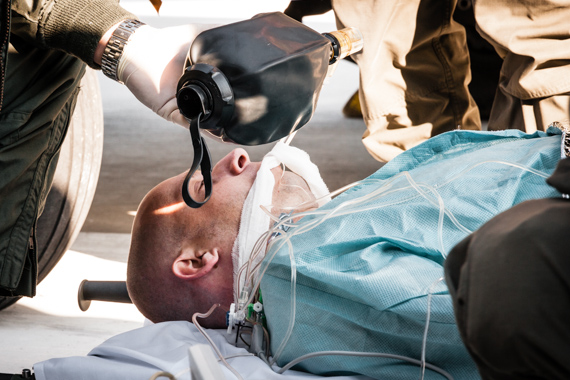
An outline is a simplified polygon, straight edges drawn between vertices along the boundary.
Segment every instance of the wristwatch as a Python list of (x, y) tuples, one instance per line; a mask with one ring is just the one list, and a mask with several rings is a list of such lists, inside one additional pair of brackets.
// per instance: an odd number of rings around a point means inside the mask
[(123, 50), (129, 39), (136, 29), (145, 24), (140, 21), (132, 19), (127, 19), (120, 24), (115, 30), (109, 40), (104, 50), (101, 67), (104, 74), (110, 78), (121, 83), (117, 76), (117, 70), (118, 64), (123, 52)]

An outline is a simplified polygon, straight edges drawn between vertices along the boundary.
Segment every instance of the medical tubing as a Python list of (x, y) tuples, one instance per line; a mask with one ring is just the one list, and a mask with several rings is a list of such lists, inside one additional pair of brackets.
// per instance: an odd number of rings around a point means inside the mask
[[(246, 353), (248, 354), (237, 354), (225, 356), (224, 359), (228, 360), (229, 359), (244, 357), (250, 357), (255, 356), (255, 355), (251, 353)], [(219, 359), (218, 357), (218, 361), (222, 361)]]
[(289, 254), (291, 265), (291, 302), (289, 322), (288, 328), (282, 341), (276, 352), (273, 356), (271, 363), (274, 364), (284, 350), (287, 343), (292, 334), (293, 328), (295, 323), (296, 311), (296, 264), (291, 242), (288, 239), (287, 241), (289, 249)]
[[(310, 230), (333, 216), (337, 216), (339, 210), (363, 203), (379, 194), (369, 194), (364, 197), (359, 198), (353, 201), (345, 202), (335, 209), (325, 212), (325, 216), (318, 222), (312, 221), (306, 225), (298, 228), (290, 233), (281, 233), (280, 239), (282, 244), (277, 248), (256, 282), (249, 300), (247, 303), (250, 303), (259, 286), (261, 279), (264, 275), (267, 269), (269, 264), (273, 259), (275, 255), (282, 247), (286, 243), (289, 249), (290, 260), (292, 260), (292, 275), (291, 288), (292, 286), (291, 313), (288, 329), (282, 341), (273, 358), (272, 363), (274, 363), (283, 351), (292, 333), (295, 321), (296, 289), (296, 267), (294, 267), (294, 258), (292, 246), (290, 241), (291, 237)], [(277, 227), (288, 219), (302, 215), (319, 214), (324, 212), (306, 212), (294, 215), (285, 218), (276, 226), (274, 226), (271, 230), (277, 229)], [(385, 192), (389, 184), (397, 178), (393, 178), (379, 189), (380, 193)], [(427, 197), (424, 193), (412, 184), (415, 189), (425, 197)], [(406, 172), (395, 177), (405, 176), (408, 173)], [(353, 213), (357, 211), (347, 211)], [(379, 193), (377, 191), (372, 193)]]
[[(344, 186), (328, 194), (322, 196), (314, 200), (305, 201), (296, 206), (286, 207), (282, 209), (289, 210), (293, 211), (300, 208), (306, 207), (312, 203), (319, 204), (323, 199), (328, 198), (332, 198), (345, 191), (351, 188), (360, 184), (364, 184), (370, 182), (376, 182), (369, 180), (360, 180)], [(280, 218), (274, 215), (269, 211), (268, 206), (261, 205), (262, 210), (272, 219), (274, 223), (278, 223), (281, 221)], [(280, 224), (282, 225), (290, 227), (294, 226), (294, 224), (288, 224)], [(303, 214), (298, 214), (294, 216), (296, 217), (304, 216)], [(285, 218), (288, 219), (293, 219), (291, 218)]]
[(295, 136), (298, 130), (296, 130), (294, 131), (285, 137), (284, 137), (280, 140), (286, 145), (290, 145), (290, 144), (292, 140)]
[(246, 282), (253, 276), (254, 270), (252, 267), (253, 262), (256, 260), (263, 248), (267, 244), (267, 240), (269, 236), (269, 232), (267, 231), (260, 236), (257, 240), (254, 246), (251, 254), (248, 260), (246, 275)]
[[(242, 266), (242, 268), (250, 264), (251, 261), (258, 256), (260, 252), (264, 250), (264, 245), (262, 243), (267, 241), (267, 237), (269, 236), (277, 230), (278, 226), (274, 226), (259, 237), (254, 246), (252, 250), (252, 253), (249, 258), (247, 263)], [(252, 290), (247, 301), (244, 306), (244, 307), (251, 303), (252, 303), (253, 299), (258, 288), (258, 282), (257, 286), (252, 286)], [(244, 282), (244, 288), (251, 279), (253, 285), (253, 277), (255, 272), (250, 274), (250, 278), (246, 278)], [(261, 262), (254, 267), (256, 270), (261, 264)], [(241, 293), (242, 289), (235, 288)], [(284, 231), (280, 231), (280, 233), (284, 233)]]
[[(353, 206), (355, 206), (368, 201), (385, 192), (386, 188), (390, 188), (389, 184), (390, 185), (400, 177), (404, 174), (400, 173), (393, 177), (384, 184), (379, 188), (369, 194), (355, 199), (354, 200), (346, 201), (339, 205), (335, 208), (327, 211), (322, 218), (318, 221), (313, 220), (303, 225), (296, 228), (293, 235), (289, 234), (289, 236), (297, 235), (311, 230), (331, 218), (338, 216), (339, 213), (345, 209), (349, 209)], [(359, 210), (348, 212), (353, 213)], [(310, 214), (310, 212), (306, 212), (305, 214)]]
[(241, 281), (241, 275), (246, 268), (246, 264), (244, 265), (238, 269), (238, 273), (235, 279), (234, 280), (234, 301), (235, 305), (238, 305), (239, 295), (241, 293), (242, 289), (238, 288)]
[[(426, 323), (423, 336), (422, 347), (421, 360), (414, 359), (409, 357), (399, 355), (379, 353), (358, 353), (343, 351), (325, 351), (303, 355), (289, 363), (276, 373), (282, 374), (286, 370), (303, 360), (313, 357), (328, 355), (366, 356), (371, 357), (379, 357), (392, 358), (410, 362), (420, 366), (421, 370), (421, 379), (423, 380), (426, 368), (438, 373), (447, 378), (453, 380), (453, 377), (447, 372), (440, 368), (425, 361), (425, 353), (427, 342), (427, 334), (430, 320), (431, 308), (431, 299), (433, 290), (437, 284), (443, 280), (443, 276), (431, 284), (428, 291), (428, 299)], [(289, 250), (290, 259), (293, 260), (292, 267), (292, 291), (291, 289), (292, 298), (291, 303), (292, 303), (288, 329), (277, 351), (269, 364), (271, 368), (275, 364), (277, 359), (281, 354), (291, 336), (295, 320), (296, 292), (296, 275), (294, 280), (293, 275), (295, 269), (294, 257), (290, 240), (290, 236), (288, 236), (287, 242)], [(273, 255), (270, 260), (275, 256)]]
[[(267, 237), (271, 231), (267, 231), (259, 237), (254, 246), (248, 260), (246, 264), (239, 268), (238, 273), (234, 282), (234, 303), (238, 305), (239, 296), (247, 285), (254, 274), (256, 269), (259, 265), (258, 263), (252, 270), (251, 265), (252, 261), (256, 259), (259, 254), (259, 252), (263, 250), (264, 242), (266, 241)], [(244, 288), (240, 289), (241, 279), (244, 270), (246, 270), (246, 275), (244, 281)], [(244, 305), (246, 306), (250, 303), (249, 301)], [(251, 293), (255, 295), (255, 291)]]
[[(379, 206), (377, 205), (372, 205), (368, 207), (361, 206), (361, 208), (356, 211), (352, 211), (340, 213), (337, 214), (336, 217), (350, 214), (355, 212), (368, 211), (374, 209), (378, 209), (409, 201), (414, 198), (421, 196), (426, 198), (428, 202), (434, 205), (439, 207), (440, 202), (436, 203), (431, 200), (427, 197), (423, 196), (420, 191), (420, 195), (415, 195), (405, 199), (396, 200), (390, 203), (385, 203)], [(459, 223), (457, 219), (451, 211), (444, 208), (445, 215), (449, 217), (452, 223), (459, 229), (463, 231), (468, 234), (472, 232), (464, 226)], [(391, 195), (395, 193), (407, 190), (415, 186), (408, 186), (385, 192), (385, 193), (377, 196), (384, 196)], [(432, 192), (438, 194), (437, 191), (428, 185), (423, 184), (419, 184), (418, 187), (426, 187)], [(440, 199), (442, 197), (436, 196)]]
[[(255, 355), (251, 353), (248, 353), (244, 354), (239, 354), (229, 355), (224, 357), (225, 360), (242, 357), (248, 357), (255, 356)], [(184, 374), (191, 371), (191, 367), (188, 367), (184, 369), (175, 374), (173, 379), (171, 380), (177, 379)], [(216, 358), (218, 362), (221, 362), (220, 358)]]
[(150, 377), (149, 380), (155, 380), (161, 377), (166, 377), (170, 379), (170, 380), (174, 380), (176, 379), (175, 376), (168, 372), (164, 371), (161, 371), (157, 372)]
[[(433, 194), (434, 192), (438, 200), (439, 211), (437, 233), (438, 237), (438, 241), (440, 248), (440, 253), (445, 260), (446, 255), (443, 244), (443, 224), (445, 212), (445, 208), (443, 200), (440, 194), (434, 189), (433, 190)], [(416, 182), (413, 179), (407, 170), (404, 174), (407, 180), (418, 193), (429, 202), (430, 202), (429, 198)], [(421, 184), (431, 190), (432, 188), (431, 186), (425, 184)]]
[[(385, 203), (381, 205), (372, 205), (368, 207), (361, 206), (357, 211), (351, 210), (338, 213), (333, 217), (338, 217), (351, 214), (357, 212), (367, 211), (375, 209), (377, 210), (386, 207), (396, 205), (396, 204), (405, 202), (417, 197), (418, 195), (405, 199), (400, 199), (389, 203)], [(471, 231), (459, 223), (451, 211), (445, 210), (444, 212), (450, 219), (454, 225), (461, 230), (467, 233), (471, 233)], [(414, 186), (410, 186), (408, 187), (400, 188), (395, 190), (386, 192), (382, 196), (390, 195), (394, 193), (403, 191), (408, 190)], [(429, 202), (433, 204), (432, 200)]]
[[(325, 211), (314, 210), (297, 213), (293, 214), (286, 218), (281, 219), (273, 218), (278, 223), (277, 227), (283, 226), (299, 228), (299, 226), (294, 222), (287, 222), (296, 218), (301, 218), (305, 216), (324, 215), (332, 213), (334, 217), (346, 214), (335, 212), (346, 205), (343, 204), (336, 209)], [(356, 182), (343, 188), (345, 190), (349, 188), (357, 185), (365, 181)], [(307, 225), (313, 228), (322, 222), (320, 220), (317, 225), (314, 225), (315, 221), (311, 221)], [(309, 201), (312, 203), (318, 202), (321, 199), (328, 196), (324, 196), (314, 201)], [(271, 214), (266, 207), (262, 206), (262, 208), (266, 213)], [(363, 199), (360, 198), (356, 199), (356, 203), (361, 203)], [(366, 181), (369, 182), (379, 182), (379, 180), (375, 180), (373, 181)], [(334, 196), (336, 192), (328, 195), (329, 196)], [(377, 205), (371, 208), (379, 208)], [(297, 208), (305, 204), (302, 204), (296, 207)], [(354, 204), (349, 204), (350, 207)], [(385, 206), (383, 204), (380, 208)], [(331, 216), (329, 214), (328, 220)], [(306, 232), (304, 229), (302, 232)], [(402, 201), (398, 201), (397, 203)], [(357, 211), (353, 211), (352, 213)]]
[(175, 374), (174, 377), (175, 379), (179, 379), (178, 378), (186, 373), (191, 371), (191, 369), (192, 368), (188, 367), (184, 369)]
[[(289, 254), (291, 266), (291, 299), (290, 316), (288, 328), (284, 338), (276, 352), (270, 365), (272, 365), (282, 352), (284, 349), (292, 333), (294, 325), (296, 314), (296, 266), (295, 259), (293, 251), (291, 244), (289, 240), (286, 240), (289, 247)], [(261, 282), (257, 281), (249, 296), (249, 298), (244, 305), (244, 309), (248, 304), (252, 303), (254, 297)], [(265, 272), (263, 270), (262, 277)], [(271, 232), (275, 227), (270, 230)], [(283, 234), (287, 234), (284, 231)], [(270, 259), (272, 260), (274, 256)]]
[(207, 313), (194, 313), (192, 317), (192, 321), (199, 331), (205, 338), (209, 343), (223, 363), (239, 380), (244, 380), (241, 376), (225, 359), (213, 341), (207, 334), (200, 325), (197, 320), (197, 318), (205, 318), (209, 317), (216, 308), (221, 306), (218, 304), (214, 304), (208, 311)]
[(270, 346), (270, 342), (269, 333), (266, 328), (262, 325), (263, 331), (264, 331), (266, 346), (266, 355), (269, 356), (270, 352), (269, 354)]
[(444, 280), (444, 276), (439, 278), (430, 285), (428, 292), (427, 304), (426, 321), (422, 342), (421, 357), (421, 361), (420, 359), (421, 365), (420, 376), (420, 380), (424, 379), (426, 363), (425, 359), (427, 342), (427, 337), (430, 320), (431, 308), (431, 301), (434, 289), (437, 285), (439, 283)]
[[(427, 187), (433, 194), (438, 194), (436, 188), (438, 188), (448, 184), (461, 175), (483, 164), (490, 163), (496, 163), (504, 165), (516, 167), (547, 179), (549, 175), (529, 167), (522, 165), (504, 161), (492, 160), (488, 160), (473, 165), (466, 168), (441, 184), (433, 186), (422, 184), (420, 185)], [(389, 192), (384, 193), (388, 184), (402, 176), (406, 176), (411, 179), (408, 172), (401, 172), (393, 177), (380, 188), (369, 194), (373, 198), (378, 195), (378, 190), (385, 195), (391, 194)], [(347, 190), (352, 187), (362, 184), (377, 182), (381, 182), (383, 180), (369, 180), (357, 181), (335, 191), (331, 193), (327, 196), (333, 197), (338, 194)], [(460, 224), (450, 211), (446, 211), (446, 215), (451, 219), (452, 223), (465, 232), (469, 233), (473, 232)], [(261, 206), (264, 212), (266, 212), (276, 223), (280, 220), (267, 209), (267, 206)], [(368, 197), (364, 198), (362, 197), (355, 200), (360, 203), (368, 201)], [(311, 212), (306, 212), (295, 215), (295, 217), (299, 217), (307, 215), (311, 215)], [(423, 196), (432, 204), (437, 205), (425, 195)], [(305, 202), (291, 209), (299, 208), (308, 202)], [(292, 224), (283, 223), (281, 224), (290, 227), (296, 225)], [(308, 201), (312, 203), (316, 202), (325, 197), (322, 197), (314, 201)], [(401, 191), (408, 188), (401, 188), (394, 191)], [(417, 191), (422, 195), (423, 191)], [(411, 183), (412, 187), (418, 188)], [(371, 207), (376, 208), (377, 206)]]
[[(296, 268), (292, 246), (290, 239), (294, 235), (306, 232), (304, 228), (298, 228), (303, 231), (294, 230), (294, 233), (288, 233), (284, 231), (280, 231), (281, 235), (279, 236), (281, 244), (274, 252), (267, 263), (261, 274), (255, 283), (249, 299), (246, 305), (252, 302), (254, 296), (259, 286), (261, 279), (264, 275), (270, 263), (273, 259), (276, 253), (282, 248), (283, 244), (287, 244), (292, 267), (291, 270), (291, 310), (288, 328), (283, 339), (272, 360), (271, 365), (275, 363), (277, 359), (281, 354), (285, 347), (291, 335), (295, 324), (296, 308)], [(366, 196), (364, 200), (360, 199), (359, 202), (346, 202), (340, 205), (337, 209), (329, 210), (323, 219), (328, 219), (333, 214), (341, 208), (350, 206), (354, 203), (361, 203), (371, 197)], [(307, 212), (302, 214), (320, 214), (323, 212)], [(309, 230), (317, 226), (325, 220), (321, 220), (320, 222), (312, 226)], [(270, 231), (270, 232), (277, 229), (278, 225), (275, 225)], [(293, 217), (293, 215), (283, 219), (285, 220)], [(297, 218), (300, 214), (295, 215)]]
[[(436, 189), (448, 184), (467, 172), (481, 165), (489, 163), (495, 163), (515, 167), (539, 176), (545, 178), (549, 175), (523, 165), (504, 161), (494, 160), (488, 160), (470, 166), (461, 171), (443, 183), (434, 187), (424, 184), (419, 185), (413, 180), (408, 172), (402, 172), (393, 177), (379, 188), (366, 196), (355, 199), (353, 203), (356, 205), (370, 200), (380, 195), (386, 196), (392, 192), (386, 192), (388, 186), (395, 180), (404, 175), (412, 187), (423, 197), (429, 202), (440, 209), (440, 213), (438, 227), (438, 239), (441, 251), (445, 253), (442, 236), (443, 217), (441, 210), (447, 215), (455, 226), (466, 233), (471, 233), (472, 231), (461, 225), (451, 211), (447, 210), (444, 205), (441, 197)], [(425, 192), (420, 189), (421, 186), (425, 187), (432, 192), (438, 201), (436, 203), (428, 197)], [(347, 215), (344, 213), (336, 213), (336, 215), (331, 214), (320, 222), (322, 222), (333, 216), (338, 216)], [(310, 215), (312, 212), (305, 212), (294, 216), (299, 217), (305, 215)], [(352, 187), (362, 182), (359, 181), (347, 186)], [(401, 188), (394, 191), (401, 191), (406, 190), (406, 188)], [(312, 228), (316, 227), (319, 223), (316, 225), (312, 225)], [(309, 229), (299, 232), (307, 232)], [(442, 255), (445, 259), (445, 255), (442, 252)], [(348, 213), (356, 212), (355, 210)], [(347, 205), (352, 207), (352, 204)]]
[[(442, 198), (436, 188), (442, 187), (452, 182), (460, 176), (472, 170), (481, 165), (492, 163), (514, 167), (526, 171), (544, 178), (547, 178), (549, 175), (521, 164), (497, 160), (487, 160), (470, 166), (456, 174), (440, 185), (430, 186), (423, 184), (422, 185), (427, 187), (438, 199), (438, 205), (440, 208), (440, 213), (438, 223), (438, 242), (440, 246), (440, 251), (443, 257), (446, 258), (445, 249), (443, 245), (443, 217), (442, 210), (445, 210)], [(457, 221), (455, 217), (451, 218), (451, 212), (448, 213), (444, 211), (450, 218), (453, 224), (454, 224), (461, 229), (465, 229), (467, 233), (471, 233), (473, 231), (468, 230)], [(422, 192), (414, 186), (415, 182), (407, 172), (405, 172), (409, 181), (424, 198), (430, 202), (432, 201)]]
[(441, 187), (455, 180), (459, 176), (467, 172), (472, 170), (478, 166), (485, 164), (491, 163), (495, 163), (503, 165), (510, 166), (526, 171), (544, 178), (548, 178), (550, 175), (542, 172), (536, 169), (520, 164), (512, 162), (496, 160), (487, 160), (472, 165), (467, 167), (450, 178), (447, 181), (435, 187)]
[[(274, 226), (271, 230), (272, 231), (280, 225), (284, 224), (287, 220), (297, 217), (311, 215), (324, 215), (320, 220), (313, 220), (301, 226), (297, 225), (293, 225), (295, 229), (287, 233), (280, 232), (281, 234), (274, 243), (280, 242), (282, 243), (275, 251), (279, 251), (282, 247), (286, 240), (290, 240), (292, 236), (298, 235), (307, 232), (316, 227), (330, 218), (357, 212), (361, 210), (351, 210), (350, 207), (358, 205), (376, 197), (381, 193), (385, 193), (390, 184), (398, 178), (407, 174), (406, 171), (395, 176), (387, 182), (380, 188), (369, 194), (351, 201), (344, 202), (336, 208), (328, 211), (310, 211), (292, 215), (280, 221), (278, 225)], [(268, 262), (257, 282), (254, 291), (256, 290), (258, 285), (266, 270), (268, 265), (272, 260), (275, 254), (275, 253)], [(424, 194), (421, 190), (419, 194)], [(342, 209), (349, 209), (346, 211)]]
[[(430, 186), (423, 184), (421, 185), (427, 187), (434, 193), (438, 194), (436, 189), (444, 186), (455, 180), (460, 176), (473, 169), (481, 165), (489, 163), (495, 163), (503, 165), (510, 166), (526, 171), (544, 178), (548, 178), (549, 174), (544, 173), (532, 168), (516, 163), (509, 162), (505, 161), (493, 160), (489, 160), (474, 164), (464, 169), (448, 179), (448, 180), (438, 185)], [(472, 232), (467, 229), (457, 222), (455, 217), (453, 217), (454, 223), (457, 227), (463, 229), (467, 232)], [(402, 172), (397, 175), (391, 178), (394, 179), (404, 174), (409, 179), (412, 179), (408, 172)], [(430, 197), (424, 197), (434, 205), (436, 204), (428, 198)], [(390, 181), (381, 187), (383, 187), (393, 181)], [(419, 194), (422, 194), (421, 190)], [(376, 193), (376, 191), (372, 193)]]
[[(248, 276), (247, 274), (250, 272), (250, 268), (252, 260), (253, 260), (252, 256), (257, 257), (257, 253), (256, 253), (259, 249), (260, 241), (267, 235), (267, 231), (258, 238), (246, 263), (239, 268), (236, 278), (234, 280), (234, 303), (239, 306), (239, 299), (241, 294), (246, 287)], [(244, 281), (244, 287), (240, 289), (241, 279), (244, 271), (246, 271), (246, 275)]]
[[(261, 274), (255, 282), (255, 286), (253, 288), (248, 301), (246, 304), (250, 304), (253, 299), (254, 295), (259, 287), (260, 282), (266, 271), (269, 265), (273, 259), (276, 254), (281, 248), (290, 238), (291, 234), (283, 230), (278, 230), (278, 228), (281, 225), (288, 219), (301, 216), (317, 214), (329, 214), (335, 209), (327, 211), (313, 211), (305, 212), (293, 215), (283, 219), (283, 220), (269, 230), (268, 233), (272, 233), (278, 231), (280, 235), (275, 239), (278, 239), (270, 244), (281, 242), (282, 244), (275, 250), (273, 254), (267, 262), (267, 264), (263, 270)], [(301, 231), (295, 230), (294, 235), (305, 232), (303, 228)], [(299, 226), (294, 226), (299, 229)], [(310, 221), (314, 223), (316, 221)], [(319, 222), (317, 225), (321, 223)]]
[[(548, 175), (529, 167), (509, 162), (494, 160), (488, 160), (470, 166), (456, 174), (440, 185), (432, 186), (421, 183), (416, 183), (408, 172), (402, 172), (387, 180), (381, 187), (370, 193), (350, 201), (346, 201), (335, 208), (327, 211), (308, 211), (292, 215), (279, 221), (268, 233), (276, 232), (280, 225), (288, 225), (296, 228), (289, 232), (279, 231), (279, 236), (270, 245), (280, 243), (269, 260), (265, 260), (265, 265), (257, 279), (248, 300), (247, 304), (251, 303), (263, 277), (274, 257), (284, 244), (288, 245), (290, 258), (294, 258), (290, 241), (292, 237), (310, 231), (331, 218), (363, 211), (352, 209), (373, 199), (409, 189), (410, 188), (400, 188), (393, 191), (387, 191), (392, 187), (392, 183), (403, 176), (416, 192), (439, 209), (438, 228), (438, 241), (443, 255), (445, 259), (442, 236), (444, 215), (447, 215), (455, 226), (465, 232), (470, 233), (471, 231), (462, 225), (450, 211), (446, 209), (442, 198), (437, 189), (455, 180), (463, 174), (483, 164), (494, 163), (515, 167), (547, 179)], [(288, 220), (309, 215), (323, 215), (319, 220), (312, 220), (300, 226), (294, 223), (288, 224)], [(294, 318), (290, 320), (288, 329), (282, 342), (273, 359), (273, 363), (281, 353), (292, 332), (294, 322)], [(363, 181), (358, 181), (338, 190), (337, 193), (363, 183)], [(438, 201), (433, 201), (421, 187), (427, 188)], [(292, 305), (295, 304), (295, 293), (292, 293)], [(292, 290), (296, 285), (296, 273), (294, 283), (292, 280)], [(432, 370), (435, 366), (425, 364), (427, 368)], [(264, 207), (265, 212), (269, 214), (275, 220), (271, 213)], [(422, 363), (415, 359), (407, 358), (416, 363)], [(427, 333), (427, 327), (423, 334)], [(294, 311), (292, 306), (292, 316)], [(382, 206), (373, 208), (386, 207)]]
[[(255, 294), (259, 288), (260, 282), (268, 267), (268, 265), (267, 264), (261, 274), (255, 282), (255, 286), (252, 289), (251, 293), (247, 302), (246, 301), (246, 305), (250, 303), (252, 303), (253, 299), (255, 296)], [(269, 260), (269, 264), (272, 261), (278, 250), (276, 250), (273, 254)], [(287, 233), (283, 231), (279, 232), (283, 235), (287, 235)], [(272, 232), (274, 228), (273, 228), (269, 231)]]
[[(283, 374), (284, 372), (302, 361), (321, 356), (347, 356), (370, 357), (374, 357), (392, 359), (405, 361), (419, 366), (421, 361), (409, 357), (400, 355), (383, 353), (365, 352), (341, 351), (321, 351), (303, 355), (290, 362), (278, 370), (274, 371), (279, 374)], [(425, 367), (437, 373), (450, 380), (454, 380), (451, 374), (441, 368), (426, 362)]]
[[(284, 224), (279, 223), (269, 230), (262, 235), (260, 237), (257, 241), (253, 249), (248, 261), (248, 265), (251, 266), (251, 262), (256, 259), (259, 254), (264, 248), (264, 242), (266, 247), (267, 243), (267, 238), (269, 234), (275, 231), (282, 231), (278, 228)], [(262, 260), (252, 267), (247, 269), (251, 269), (245, 280), (243, 284), (251, 282), (252, 289), (254, 285), (253, 278), (254, 280), (254, 275), (258, 272), (258, 268), (262, 265)], [(283, 223), (289, 218), (289, 217), (283, 219)]]
[[(471, 231), (459, 223), (451, 211), (446, 209), (442, 198), (435, 188), (429, 185), (422, 183), (418, 183), (414, 181), (409, 172), (405, 171), (398, 174), (397, 177), (404, 176), (406, 180), (410, 183), (411, 187), (415, 189), (417, 193), (433, 205), (439, 208), (440, 211), (438, 227), (438, 231), (442, 232), (443, 224), (444, 214), (448, 216), (453, 224), (459, 229), (467, 233), (471, 233)], [(426, 187), (438, 199), (437, 203), (430, 199), (426, 193), (420, 187)], [(404, 191), (409, 189), (409, 186), (391, 191), (387, 191), (380, 195), (384, 196), (389, 195), (395, 192)], [(372, 207), (368, 209), (385, 207), (396, 203), (405, 201), (408, 199), (397, 201), (391, 204), (385, 204), (381, 206)], [(441, 237), (442, 233), (438, 233), (438, 240), (440, 243), (440, 247), (443, 253), (443, 243)], [(342, 216), (346, 214), (338, 214)], [(411, 198), (417, 197), (417, 195), (413, 197)], [(363, 211), (361, 209), (357, 211)], [(367, 200), (374, 199), (371, 198)]]
[(563, 130), (562, 131), (561, 144), (561, 159), (565, 159), (569, 157), (570, 157), (570, 146), (568, 145), (567, 138), (568, 131), (567, 128), (563, 127), (558, 127)]
[[(169, 372), (165, 372), (163, 371), (155, 373), (149, 380), (153, 380), (161, 376), (165, 376), (170, 378), (172, 380), (178, 379), (179, 377), (188, 372), (192, 369), (188, 367), (178, 372), (174, 375), (170, 374)], [(251, 353), (246, 353), (248, 354), (239, 354), (229, 355), (224, 357), (225, 360), (241, 357), (247, 357), (256, 356)], [(216, 361), (221, 361), (219, 357)], [(174, 377), (169, 377), (170, 376), (168, 375), (172, 376)]]

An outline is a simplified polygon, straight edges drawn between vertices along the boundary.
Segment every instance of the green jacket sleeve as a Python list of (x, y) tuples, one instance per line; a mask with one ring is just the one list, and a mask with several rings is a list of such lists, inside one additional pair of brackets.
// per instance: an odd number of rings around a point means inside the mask
[(17, 39), (41, 48), (50, 48), (64, 51), (79, 58), (93, 68), (100, 68), (93, 61), (94, 53), (98, 42), (108, 29), (119, 22), (126, 19), (138, 19), (136, 16), (122, 8), (116, 0), (15, 0), (12, 5), (12, 33)]

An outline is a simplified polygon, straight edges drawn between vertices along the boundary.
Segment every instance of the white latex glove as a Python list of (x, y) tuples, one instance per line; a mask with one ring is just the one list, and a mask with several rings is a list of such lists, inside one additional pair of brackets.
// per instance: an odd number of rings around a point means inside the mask
[(167, 120), (188, 128), (189, 124), (179, 111), (176, 100), (176, 88), (183, 71), (189, 47), (194, 39), (201, 31), (211, 28), (213, 26), (203, 26), (187, 25), (157, 29), (144, 24), (134, 32), (125, 47), (117, 69), (118, 78), (126, 85), (139, 101), (151, 109), (157, 114)]

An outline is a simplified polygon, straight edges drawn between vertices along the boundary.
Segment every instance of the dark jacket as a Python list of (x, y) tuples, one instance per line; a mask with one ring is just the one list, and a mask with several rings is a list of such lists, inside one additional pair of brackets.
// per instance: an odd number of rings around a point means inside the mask
[(33, 235), (36, 221), (42, 210), (52, 180), (58, 153), (72, 115), (85, 65), (98, 68), (93, 61), (94, 53), (98, 43), (108, 29), (123, 20), (136, 17), (119, 6), (116, 0), (0, 0), (1, 75), (0, 90), (0, 295), (14, 296), (18, 295), (33, 296), (35, 291), (37, 260)]
[(0, 52), (1, 59), (0, 66), (0, 112), (2, 108), (3, 92), (8, 48), (8, 43), (10, 31), (10, 10), (11, 0), (0, 0), (0, 45), (1, 43)]

